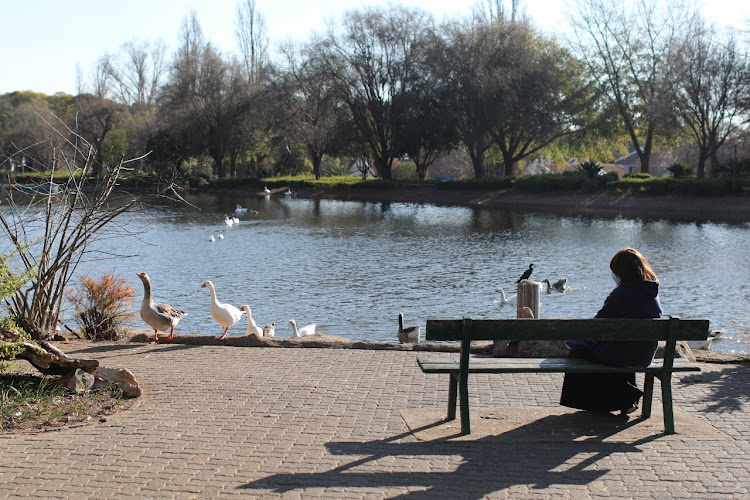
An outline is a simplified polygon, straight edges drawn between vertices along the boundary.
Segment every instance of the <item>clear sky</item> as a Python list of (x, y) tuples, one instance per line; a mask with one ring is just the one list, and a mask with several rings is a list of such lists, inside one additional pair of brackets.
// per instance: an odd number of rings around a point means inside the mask
[[(2, 59), (0, 70), (0, 94), (20, 90), (31, 90), (51, 95), (59, 91), (76, 94), (76, 68), (78, 64), (85, 76), (90, 74), (98, 58), (105, 52), (116, 53), (122, 44), (130, 40), (145, 41), (164, 40), (170, 53), (176, 48), (179, 27), (190, 11), (194, 10), (206, 38), (225, 52), (235, 51), (236, 44), (234, 36), (236, 12), (240, 0), (129, 0), (122, 2), (103, 0), (0, 0), (0, 52)], [(290, 38), (306, 40), (312, 32), (324, 30), (327, 20), (339, 20), (344, 12), (364, 5), (387, 4), (387, 1), (365, 0), (256, 0), (256, 9), (264, 15), (272, 51), (275, 44)], [(567, 25), (566, 0), (521, 0), (521, 6), (529, 17), (544, 31), (552, 32)], [(750, 16), (750, 0), (725, 0), (714, 4), (710, 11), (704, 11), (705, 16), (721, 25), (736, 24), (745, 27)], [(479, 0), (401, 0), (401, 4), (420, 7), (433, 12), (438, 20), (446, 16), (453, 18), (468, 15)]]

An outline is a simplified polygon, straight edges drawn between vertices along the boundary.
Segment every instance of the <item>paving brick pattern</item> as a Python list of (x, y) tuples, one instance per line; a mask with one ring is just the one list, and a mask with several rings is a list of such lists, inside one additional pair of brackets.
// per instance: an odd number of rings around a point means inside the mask
[[(102, 422), (41, 434), (0, 437), (0, 498), (212, 498), (216, 497), (353, 498), (750, 498), (750, 366), (702, 364), (703, 373), (681, 375), (675, 385), (675, 405), (729, 435), (731, 440), (715, 441), (656, 439), (624, 444), (590, 440), (563, 442), (461, 441), (417, 441), (408, 431), (398, 411), (409, 408), (444, 408), (447, 396), (446, 378), (421, 374), (416, 365), (416, 352), (309, 348), (252, 348), (183, 345), (91, 344), (72, 342), (62, 347), (74, 356), (99, 358), (105, 366), (131, 368), (145, 392), (138, 406)], [(562, 376), (533, 374), (529, 375), (476, 375), (470, 381), (472, 405), (492, 407), (557, 406)]]

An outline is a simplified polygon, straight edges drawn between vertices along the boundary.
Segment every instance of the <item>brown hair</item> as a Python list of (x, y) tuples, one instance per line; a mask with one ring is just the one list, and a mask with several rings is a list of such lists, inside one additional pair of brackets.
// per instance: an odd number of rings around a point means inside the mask
[(658, 278), (644, 257), (636, 250), (632, 248), (624, 248), (616, 253), (613, 257), (610, 263), (610, 268), (614, 274), (618, 276), (623, 284), (628, 285), (634, 285), (641, 281), (658, 281)]

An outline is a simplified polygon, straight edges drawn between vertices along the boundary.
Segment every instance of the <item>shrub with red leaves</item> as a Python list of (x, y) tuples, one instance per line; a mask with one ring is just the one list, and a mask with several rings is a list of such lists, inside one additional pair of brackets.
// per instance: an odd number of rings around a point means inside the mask
[(127, 281), (120, 276), (113, 275), (109, 272), (105, 272), (100, 281), (84, 276), (80, 276), (81, 284), (79, 289), (69, 290), (66, 295), (75, 306), (76, 320), (86, 338), (92, 340), (118, 340), (125, 324), (132, 321), (136, 318), (136, 312), (129, 312), (135, 292)]

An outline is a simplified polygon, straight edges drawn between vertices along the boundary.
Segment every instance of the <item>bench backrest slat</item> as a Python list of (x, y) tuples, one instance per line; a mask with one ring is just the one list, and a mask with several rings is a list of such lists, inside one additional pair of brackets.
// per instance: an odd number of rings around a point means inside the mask
[[(705, 340), (709, 332), (709, 321), (700, 319), (680, 320), (676, 318), (661, 318), (657, 319), (471, 319), (470, 341), (483, 340), (565, 340), (571, 339), (590, 340)], [(450, 341), (461, 340), (464, 326), (463, 319), (445, 319), (427, 318), (426, 341)], [(670, 319), (673, 330), (670, 339)]]

